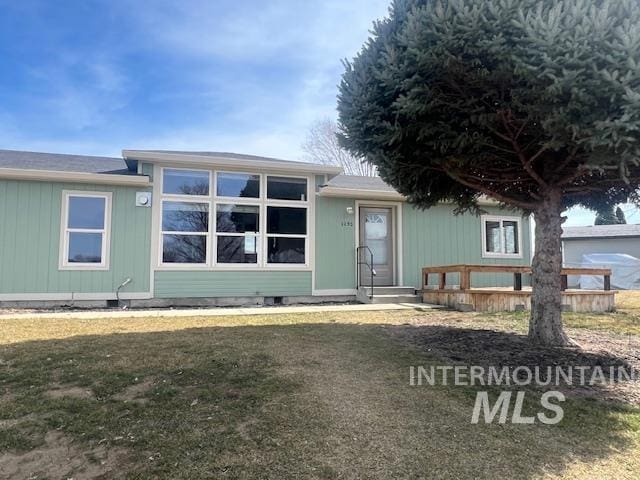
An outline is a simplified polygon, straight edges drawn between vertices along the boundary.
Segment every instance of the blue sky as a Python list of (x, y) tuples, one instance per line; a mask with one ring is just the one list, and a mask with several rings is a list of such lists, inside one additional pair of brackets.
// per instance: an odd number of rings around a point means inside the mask
[(0, 0), (0, 147), (60, 152), (116, 155), (124, 148), (203, 149), (237, 151), (295, 159), (300, 157), (303, 138), (313, 120), (335, 116), (336, 88), (342, 71), (341, 58), (353, 56), (366, 39), (373, 20), (386, 14), (388, 0), (248, 1), (207, 0), (58, 1)]
[[(129, 1), (113, 0), (0, 0), (0, 148), (68, 153), (118, 156), (123, 148), (216, 150), (301, 159), (301, 144), (310, 125), (319, 118), (335, 117), (336, 87), (342, 72), (341, 58), (352, 57), (366, 39), (373, 20), (386, 14), (388, 0), (133, 0)], [(570, 224), (590, 224), (593, 220), (589, 212), (577, 211), (570, 215)], [(640, 223), (640, 216), (629, 208), (630, 220)]]

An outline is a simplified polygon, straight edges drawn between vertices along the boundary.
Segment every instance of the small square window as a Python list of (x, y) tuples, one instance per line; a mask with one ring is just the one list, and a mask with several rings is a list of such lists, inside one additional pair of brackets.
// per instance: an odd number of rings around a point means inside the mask
[(202, 203), (164, 201), (162, 211), (162, 230), (173, 232), (198, 232), (203, 233), (208, 231), (209, 219), (209, 208), (208, 204)]
[(207, 240), (207, 235), (163, 234), (163, 242), (162, 259), (163, 263), (190, 264), (206, 264)]
[(216, 196), (221, 197), (256, 198), (260, 198), (260, 176), (252, 174), (217, 172), (216, 189), (217, 187)]
[(484, 216), (481, 218), (483, 231), (483, 257), (502, 257), (521, 258), (520, 231), (520, 220), (512, 217), (500, 217)]
[(283, 234), (306, 235), (307, 231), (307, 227), (306, 223), (307, 217), (307, 213), (305, 208), (301, 208), (269, 206), (267, 209), (267, 234)]
[(259, 232), (259, 206), (255, 205), (240, 205), (218, 204), (216, 215), (216, 232), (234, 233)]
[(237, 236), (229, 236), (221, 235), (217, 237), (217, 262), (224, 264), (256, 264), (258, 260), (257, 255), (257, 239), (255, 235)]
[(301, 264), (305, 264), (305, 246), (306, 242), (304, 238), (271, 237), (267, 239), (268, 246), (267, 251), (268, 263)]
[(163, 194), (198, 196), (209, 196), (209, 181), (210, 176), (208, 171), (198, 171), (170, 169), (163, 169)]
[(302, 201), (307, 201), (307, 180), (303, 178), (293, 178), (285, 177), (267, 176), (267, 199)]

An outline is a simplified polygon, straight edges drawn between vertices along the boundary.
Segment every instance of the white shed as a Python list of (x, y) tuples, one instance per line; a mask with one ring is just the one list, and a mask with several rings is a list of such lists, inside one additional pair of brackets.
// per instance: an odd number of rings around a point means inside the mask
[[(583, 255), (596, 254), (626, 254), (640, 259), (640, 225), (621, 224), (623, 225), (599, 225), (579, 227), (564, 227), (562, 236), (563, 264), (568, 267), (583, 265)], [(578, 282), (578, 277), (569, 277), (569, 286), (575, 286)]]

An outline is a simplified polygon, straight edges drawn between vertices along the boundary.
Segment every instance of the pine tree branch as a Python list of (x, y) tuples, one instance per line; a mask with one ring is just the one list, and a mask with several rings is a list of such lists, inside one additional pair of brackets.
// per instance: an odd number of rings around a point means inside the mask
[(532, 202), (526, 202), (509, 197), (490, 189), (480, 183), (470, 182), (462, 178), (448, 169), (445, 173), (453, 179), (463, 185), (480, 192), (501, 202), (519, 207), (525, 210), (535, 210), (536, 204)]

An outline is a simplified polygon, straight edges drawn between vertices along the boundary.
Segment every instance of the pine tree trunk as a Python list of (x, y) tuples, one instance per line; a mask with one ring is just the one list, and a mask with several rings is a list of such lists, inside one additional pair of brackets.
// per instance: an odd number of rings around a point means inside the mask
[(560, 191), (551, 191), (546, 196), (541, 206), (534, 212), (536, 225), (535, 230), (535, 253), (532, 263), (532, 308), (529, 329), (529, 337), (531, 341), (544, 345), (555, 346), (567, 346), (570, 342), (563, 329), (561, 315), (561, 278), (562, 258), (561, 245), (562, 223), (562, 196)]

